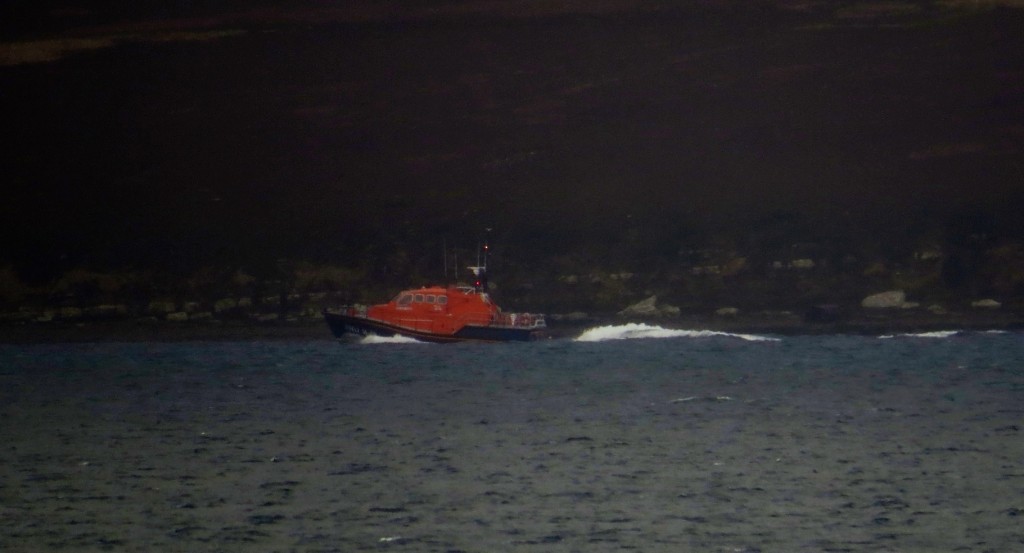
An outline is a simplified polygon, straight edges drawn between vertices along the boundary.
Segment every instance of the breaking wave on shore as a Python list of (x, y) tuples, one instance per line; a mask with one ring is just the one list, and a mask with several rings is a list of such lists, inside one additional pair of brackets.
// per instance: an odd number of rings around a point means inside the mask
[(574, 340), (580, 342), (597, 342), (613, 340), (663, 338), (694, 338), (725, 337), (736, 338), (749, 341), (779, 341), (779, 338), (749, 334), (743, 334), (706, 330), (667, 329), (656, 325), (649, 325), (642, 323), (631, 323), (623, 325), (611, 325), (591, 328), (585, 331)]

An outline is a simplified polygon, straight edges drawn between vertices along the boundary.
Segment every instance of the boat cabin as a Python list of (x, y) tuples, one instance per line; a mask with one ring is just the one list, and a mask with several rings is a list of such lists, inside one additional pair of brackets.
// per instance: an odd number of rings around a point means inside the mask
[(500, 309), (491, 300), (488, 294), (480, 292), (470, 287), (453, 287), (447, 288), (435, 286), (402, 291), (386, 304), (372, 306), (367, 310), (366, 317), (425, 332), (442, 333), (454, 332), (468, 324), (484, 325), (494, 323), (500, 316)]

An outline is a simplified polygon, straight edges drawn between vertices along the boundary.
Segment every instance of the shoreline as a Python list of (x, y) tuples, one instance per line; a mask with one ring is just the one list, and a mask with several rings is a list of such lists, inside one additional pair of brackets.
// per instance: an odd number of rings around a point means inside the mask
[[(788, 336), (834, 334), (879, 335), (957, 330), (961, 331), (1014, 330), (1024, 329), (1024, 318), (1014, 313), (951, 313), (943, 315), (927, 315), (919, 313), (892, 312), (888, 313), (865, 313), (829, 322), (809, 322), (798, 316), (758, 315), (754, 314), (732, 317), (702, 316), (627, 318), (609, 315), (569, 321), (549, 320), (549, 328), (542, 335), (542, 339), (561, 339), (575, 337), (589, 328), (636, 323), (673, 329), (706, 330), (730, 333), (761, 334)], [(154, 321), (144, 320), (9, 323), (0, 325), (0, 344), (119, 342), (249, 341), (335, 340), (324, 321), (317, 319), (268, 322), (221, 320), (189, 322)]]

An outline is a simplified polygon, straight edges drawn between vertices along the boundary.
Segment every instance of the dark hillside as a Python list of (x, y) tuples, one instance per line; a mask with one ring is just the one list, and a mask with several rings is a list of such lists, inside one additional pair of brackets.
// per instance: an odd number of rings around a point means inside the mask
[[(213, 266), (271, 281), (299, 263), (351, 268), (379, 283), (435, 276), (442, 243), (470, 252), (483, 228), (490, 227), (507, 274), (524, 300), (543, 279), (594, 271), (672, 274), (744, 257), (747, 277), (759, 281), (772, 262), (808, 257), (835, 273), (799, 294), (822, 299), (876, 262), (892, 267), (931, 247), (946, 255), (935, 290), (1018, 293), (1012, 269), (994, 268), (983, 252), (1024, 242), (1021, 176), (1024, 172), (1024, 11), (1005, 8), (957, 12), (929, 2), (906, 3), (905, 10), (862, 2), (857, 9), (824, 3), (800, 11), (788, 2), (756, 4), (708, 2), (685, 8), (554, 10), (550, 13), (490, 13), (469, 3), (426, 3), (408, 16), (320, 4), (293, 10), (195, 5), (187, 14), (143, 3), (127, 11), (30, 9), (25, 29), (10, 32), (0, 68), (0, 114), (13, 141), (0, 163), (6, 199), (0, 206), (0, 262), (30, 286), (47, 286), (70, 271), (151, 272), (181, 281)], [(51, 51), (54, 35), (66, 38)]]

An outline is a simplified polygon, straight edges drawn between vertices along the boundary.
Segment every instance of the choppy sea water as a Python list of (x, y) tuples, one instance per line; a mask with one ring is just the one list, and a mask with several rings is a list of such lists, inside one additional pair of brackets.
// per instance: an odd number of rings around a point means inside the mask
[(15, 550), (534, 551), (1006, 551), (1024, 547), (1024, 335), (1013, 332), (949, 332), (885, 336), (764, 336), (626, 325), (591, 329), (575, 338), (510, 344), (423, 344), (406, 340), (52, 344), (0, 347), (0, 550)]

